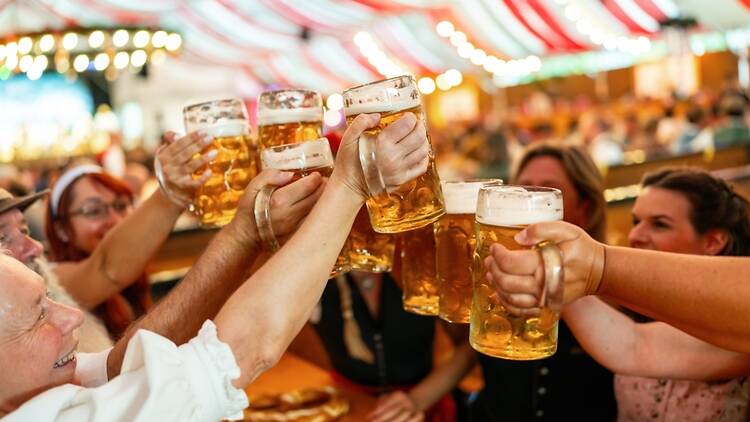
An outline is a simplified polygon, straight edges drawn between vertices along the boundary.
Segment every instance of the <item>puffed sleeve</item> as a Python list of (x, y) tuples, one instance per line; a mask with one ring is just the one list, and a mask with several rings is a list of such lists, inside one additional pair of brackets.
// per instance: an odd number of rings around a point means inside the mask
[(230, 347), (218, 339), (215, 325), (210, 321), (206, 321), (197, 336), (188, 343), (178, 347), (167, 339), (149, 331), (139, 331), (129, 342), (120, 375), (102, 386), (95, 388), (66, 385), (49, 390), (35, 397), (7, 416), (3, 421), (51, 420), (58, 421), (112, 421), (116, 420), (141, 421), (213, 421), (242, 418), (242, 411), (248, 404), (245, 392), (232, 386), (232, 381), (241, 375)]
[(107, 360), (112, 347), (101, 352), (95, 353), (76, 353), (77, 365), (75, 375), (76, 384), (89, 388), (98, 387), (108, 382), (107, 365)]

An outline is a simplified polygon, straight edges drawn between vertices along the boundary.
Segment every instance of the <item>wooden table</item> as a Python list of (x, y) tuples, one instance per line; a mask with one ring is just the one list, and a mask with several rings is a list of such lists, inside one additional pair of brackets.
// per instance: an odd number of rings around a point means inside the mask
[(333, 386), (340, 390), (343, 396), (349, 400), (351, 410), (339, 421), (346, 422), (360, 422), (366, 420), (366, 415), (375, 407), (376, 399), (366, 394), (350, 390), (335, 383), (329, 373), (297, 357), (290, 353), (286, 353), (276, 366), (263, 374), (246, 389), (249, 399), (264, 394), (277, 394), (303, 388)]

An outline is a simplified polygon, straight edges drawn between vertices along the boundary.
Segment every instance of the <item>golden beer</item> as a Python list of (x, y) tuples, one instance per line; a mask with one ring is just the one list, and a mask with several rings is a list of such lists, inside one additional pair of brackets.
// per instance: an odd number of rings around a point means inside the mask
[[(186, 132), (202, 131), (213, 137), (213, 142), (203, 150), (202, 155), (212, 150), (218, 151), (217, 157), (192, 175), (194, 179), (200, 178), (206, 170), (210, 170), (212, 175), (203, 185), (197, 189), (191, 209), (200, 219), (202, 226), (223, 226), (232, 220), (245, 189), (250, 181), (257, 173), (257, 150), (251, 139), (244, 104), (241, 100), (228, 99), (187, 106), (184, 110)], [(196, 154), (195, 160), (200, 156)]]
[(470, 214), (447, 214), (439, 219), (435, 224), (436, 260), (437, 275), (439, 286), (439, 316), (446, 321), (454, 323), (469, 323), (470, 318), (473, 284), (471, 276), (472, 272), (473, 256), (476, 240), (474, 232), (474, 213)]
[(453, 323), (470, 323), (470, 318), (473, 287), (472, 276), (473, 255), (476, 242), (476, 237), (474, 231), (474, 223), (478, 192), (482, 185), (489, 183), (503, 183), (498, 179), (480, 179), (467, 181), (442, 181), (442, 187), (445, 200), (446, 214), (434, 223), (434, 229), (436, 248), (436, 267), (439, 290), (439, 316), (446, 321)]
[[(333, 171), (334, 159), (327, 138), (320, 138), (307, 142), (275, 146), (264, 149), (261, 153), (261, 160), (263, 169), (272, 168), (294, 173), (290, 183), (316, 172), (325, 177), (330, 177)], [(350, 240), (347, 239), (338, 257), (330, 276), (333, 277), (349, 270), (350, 266), (349, 256), (350, 252)]]
[(533, 360), (548, 357), (555, 353), (557, 346), (557, 340), (559, 313), (542, 306), (539, 317), (518, 317), (507, 312), (501, 304), (496, 289), (486, 278), (486, 269), (483, 261), (490, 254), (489, 250), (492, 244), (498, 243), (512, 250), (526, 248), (515, 243), (514, 236), (529, 224), (545, 221), (553, 221), (562, 219), (562, 197), (559, 190), (543, 188), (527, 188), (539, 191), (522, 191), (524, 188), (510, 186), (496, 187), (483, 187), (480, 191), (476, 219), (476, 229), (477, 243), (474, 258), (473, 276), (474, 286), (470, 326), (470, 343), (475, 350), (491, 356), (515, 360)]
[(403, 306), (406, 311), (422, 315), (438, 315), (438, 307), (439, 299), (436, 272), (435, 239), (432, 225), (402, 233), (402, 272)]
[[(445, 213), (442, 191), (434, 160), (434, 153), (430, 149), (428, 169), (425, 174), (389, 192), (382, 190), (378, 192), (370, 192), (371, 196), (366, 202), (373, 228), (380, 233), (398, 233), (430, 225)], [(362, 142), (374, 142), (381, 131), (391, 123), (397, 120), (408, 112), (414, 113), (421, 122), (425, 120), (418, 91), (413, 78), (409, 76), (402, 76), (349, 89), (344, 92), (345, 111), (348, 125), (358, 115), (364, 113), (380, 113), (381, 119), (378, 126), (365, 132), (366, 137), (360, 138), (360, 158), (364, 157)], [(372, 163), (361, 162), (366, 175), (371, 173), (363, 167), (376, 164), (376, 160)], [(369, 149), (374, 151), (374, 144)]]
[(259, 137), (259, 142), (262, 148), (273, 146), (302, 142), (317, 139), (322, 136), (322, 123), (318, 121), (311, 122), (294, 122), (275, 124), (258, 125)]
[(322, 123), (323, 117), (322, 100), (318, 92), (303, 90), (266, 91), (259, 96), (257, 117), (258, 131), (258, 138), (261, 149), (281, 145), (298, 143), (308, 141), (316, 140), (322, 137)]
[(392, 269), (395, 246), (395, 237), (391, 235), (378, 233), (374, 231), (371, 225), (366, 208), (362, 207), (359, 211), (356, 217), (351, 231), (349, 236), (350, 246), (350, 253), (349, 255), (351, 268), (376, 273), (387, 272)]

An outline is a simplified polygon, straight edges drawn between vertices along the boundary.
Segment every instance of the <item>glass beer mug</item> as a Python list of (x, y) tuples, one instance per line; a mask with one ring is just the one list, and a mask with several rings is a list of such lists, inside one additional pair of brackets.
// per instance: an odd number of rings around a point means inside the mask
[(259, 144), (261, 149), (279, 145), (300, 143), (306, 141), (312, 141), (322, 138), (323, 107), (321, 95), (314, 91), (296, 89), (263, 92), (258, 98), (257, 120)]
[[(328, 140), (324, 138), (301, 143), (280, 145), (265, 148), (261, 153), (261, 161), (263, 170), (271, 168), (294, 173), (293, 182), (314, 172), (318, 172), (325, 177), (330, 177), (333, 171), (334, 161)], [(276, 187), (268, 184), (257, 195), (255, 205), (256, 224), (259, 234), (267, 249), (274, 251), (280, 247), (272, 228), (270, 218), (270, 198)], [(349, 257), (349, 240), (347, 239), (331, 273), (331, 278), (350, 270)]]
[(422, 315), (438, 315), (439, 302), (438, 283), (436, 273), (436, 256), (435, 239), (432, 223), (430, 225), (417, 229), (401, 233), (402, 248), (401, 253), (401, 262), (402, 272), (401, 276), (403, 295), (403, 307), (406, 311)]
[(407, 112), (413, 112), (420, 121), (425, 119), (417, 86), (412, 76), (401, 76), (351, 88), (343, 93), (345, 113), (348, 125), (358, 115), (364, 113), (380, 113), (381, 120), (378, 126), (363, 133), (359, 140), (359, 151), (360, 159), (370, 195), (367, 205), (373, 229), (380, 233), (397, 233), (424, 227), (434, 222), (445, 213), (439, 180), (434, 161), (434, 154), (430, 151), (428, 168), (425, 174), (391, 191), (386, 191), (380, 171), (377, 166), (376, 145), (378, 135), (386, 127)]
[(482, 185), (489, 183), (503, 183), (498, 179), (482, 179), (466, 181), (441, 181), (447, 213), (435, 223), (436, 272), (439, 295), (439, 317), (451, 323), (469, 323), (473, 288), (472, 279), (473, 253), (476, 245), (475, 224), (475, 216), (478, 193)]
[(363, 206), (359, 211), (356, 217), (349, 236), (350, 246), (350, 264), (352, 269), (375, 273), (388, 272), (392, 269), (395, 247), (395, 235), (377, 233), (373, 228), (367, 212), (366, 207)]
[(473, 278), (474, 284), (470, 328), (470, 343), (475, 350), (490, 356), (516, 360), (533, 360), (548, 357), (555, 353), (557, 346), (558, 321), (562, 304), (562, 260), (559, 249), (554, 244), (543, 242), (536, 246), (543, 260), (545, 269), (545, 286), (540, 305), (541, 311), (537, 317), (520, 317), (508, 313), (501, 304), (494, 286), (486, 279), (483, 261), (488, 256), (491, 244), (499, 243), (509, 249), (525, 249), (514, 241), (514, 236), (528, 225), (541, 222), (562, 220), (563, 214), (563, 200), (560, 190), (549, 188), (513, 186), (497, 184), (488, 184), (480, 188), (476, 211), (476, 230), (477, 242), (474, 258)]
[(219, 155), (205, 166), (194, 172), (193, 177), (197, 179), (207, 170), (211, 170), (212, 175), (205, 184), (197, 189), (190, 208), (199, 218), (203, 227), (216, 227), (225, 225), (235, 216), (239, 201), (251, 179), (257, 175), (257, 148), (250, 138), (250, 128), (244, 103), (239, 99), (223, 99), (186, 106), (183, 111), (185, 128), (186, 132), (201, 131), (213, 137), (213, 142), (204, 149), (202, 154), (212, 150), (217, 150)]

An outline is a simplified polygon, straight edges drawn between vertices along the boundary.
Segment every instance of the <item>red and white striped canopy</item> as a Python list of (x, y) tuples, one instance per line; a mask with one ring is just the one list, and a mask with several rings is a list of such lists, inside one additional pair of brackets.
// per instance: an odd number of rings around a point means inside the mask
[(439, 73), (451, 68), (468, 71), (476, 68), (458, 55), (455, 47), (435, 30), (437, 22), (448, 20), (464, 33), (474, 46), (500, 58), (518, 58), (576, 52), (601, 48), (596, 35), (597, 27), (617, 37), (656, 36), (663, 20), (680, 17), (694, 17), (704, 29), (728, 29), (747, 26), (750, 21), (750, 0), (551, 0), (193, 0), (0, 0), (0, 37), (22, 32), (76, 26), (133, 25), (163, 27), (181, 32), (184, 39), (183, 53), (178, 59), (185, 62), (240, 68), (250, 81), (260, 86), (271, 84), (312, 87), (324, 92), (333, 92), (343, 87), (379, 78), (378, 71), (362, 54), (352, 39), (360, 31), (368, 31), (388, 57), (415, 73)]

